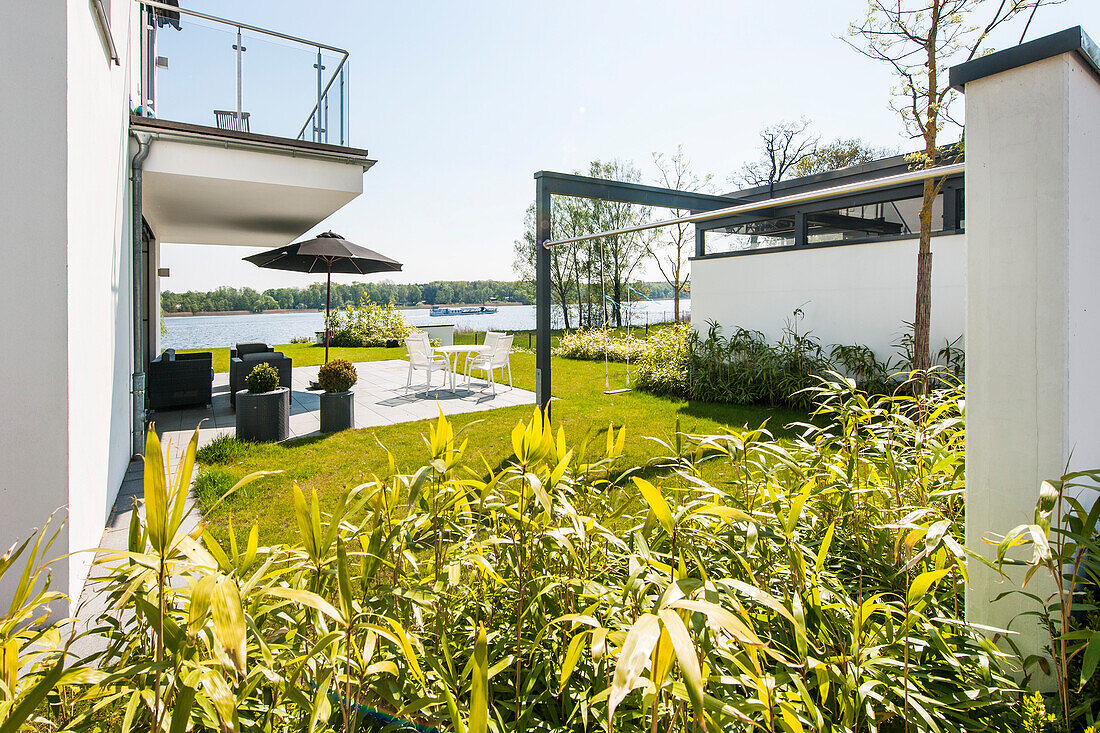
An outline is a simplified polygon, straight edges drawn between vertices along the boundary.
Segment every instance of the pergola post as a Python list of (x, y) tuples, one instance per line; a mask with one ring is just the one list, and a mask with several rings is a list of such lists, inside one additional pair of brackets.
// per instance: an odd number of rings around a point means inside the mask
[(544, 177), (536, 175), (536, 225), (536, 351), (535, 370), (536, 402), (545, 416), (549, 416), (549, 405), (551, 397), (551, 289), (550, 249), (542, 245), (551, 239), (551, 193)]

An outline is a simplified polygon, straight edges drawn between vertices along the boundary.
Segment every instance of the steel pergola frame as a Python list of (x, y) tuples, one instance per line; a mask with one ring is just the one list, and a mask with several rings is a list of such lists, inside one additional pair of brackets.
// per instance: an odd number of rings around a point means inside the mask
[(696, 212), (716, 210), (748, 202), (743, 199), (663, 188), (640, 184), (548, 171), (539, 171), (534, 174), (536, 189), (536, 361), (535, 369), (536, 403), (547, 415), (551, 398), (551, 264), (550, 253), (552, 196), (556, 195), (612, 201)]
[[(536, 362), (535, 367), (536, 403), (544, 414), (549, 414), (551, 398), (551, 247), (685, 223), (696, 225), (696, 258), (705, 257), (705, 232), (710, 229), (776, 217), (791, 218), (794, 222), (796, 249), (806, 244), (810, 218), (833, 210), (886, 201), (916, 194), (926, 179), (944, 179), (944, 229), (958, 229), (957, 194), (962, 188), (965, 163), (957, 163), (828, 186), (827, 180), (799, 192), (752, 199), (692, 192), (548, 171), (536, 171)], [(691, 211), (690, 215), (616, 230), (553, 240), (551, 229), (551, 208), (553, 195), (595, 199)]]

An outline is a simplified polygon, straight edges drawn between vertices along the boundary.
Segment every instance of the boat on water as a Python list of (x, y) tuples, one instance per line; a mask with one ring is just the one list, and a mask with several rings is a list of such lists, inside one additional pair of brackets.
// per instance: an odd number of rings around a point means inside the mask
[(492, 314), (498, 311), (497, 307), (481, 306), (448, 307), (440, 306), (431, 306), (430, 315), (435, 317), (442, 316), (473, 315)]

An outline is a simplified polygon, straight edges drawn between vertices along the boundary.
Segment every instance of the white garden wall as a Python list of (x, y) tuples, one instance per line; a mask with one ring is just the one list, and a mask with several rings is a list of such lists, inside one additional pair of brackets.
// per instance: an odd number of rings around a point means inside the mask
[[(914, 239), (890, 241), (693, 259), (691, 265), (692, 324), (704, 334), (709, 320), (718, 322), (727, 336), (735, 326), (761, 331), (773, 342), (779, 340), (785, 323), (799, 307), (805, 314), (798, 331), (811, 331), (825, 345), (867, 345), (882, 362), (895, 355), (895, 346), (915, 312), (915, 278), (918, 241)], [(931, 342), (934, 351), (965, 333), (966, 235), (947, 235), (932, 238), (933, 266)]]

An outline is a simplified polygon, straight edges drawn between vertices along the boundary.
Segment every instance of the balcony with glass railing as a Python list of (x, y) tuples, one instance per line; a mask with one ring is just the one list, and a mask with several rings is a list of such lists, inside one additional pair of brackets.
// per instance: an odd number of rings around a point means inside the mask
[(144, 117), (234, 131), (350, 147), (348, 91), (349, 68), (347, 51), (315, 41), (163, 3), (141, 1), (142, 47), (141, 98), (133, 113)]

